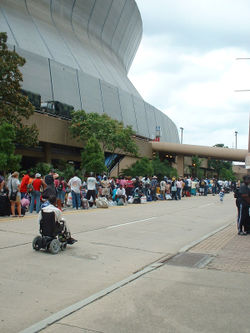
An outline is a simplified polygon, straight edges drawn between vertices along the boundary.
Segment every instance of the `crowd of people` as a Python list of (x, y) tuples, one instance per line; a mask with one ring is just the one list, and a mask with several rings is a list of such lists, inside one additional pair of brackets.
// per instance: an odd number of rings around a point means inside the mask
[(183, 197), (217, 195), (222, 203), (225, 194), (233, 191), (238, 212), (237, 221), (238, 235), (245, 235), (250, 233), (250, 219), (249, 215), (250, 203), (250, 176), (243, 176), (243, 183), (206, 178), (200, 179), (193, 177), (174, 177), (170, 178), (166, 176), (159, 179), (155, 176), (151, 177), (146, 176), (142, 177), (125, 177), (113, 178), (106, 175), (96, 176), (91, 172), (88, 177), (81, 179), (75, 174), (70, 179), (66, 180), (55, 172), (55, 170), (51, 170), (48, 174), (43, 176), (39, 173), (32, 175), (30, 170), (19, 179), (19, 173), (16, 171), (6, 177), (0, 176), (0, 216), (22, 217), (27, 213), (39, 212), (46, 207), (54, 205), (59, 213), (66, 208), (80, 209), (97, 208), (105, 208), (116, 205), (136, 204), (145, 203), (149, 201), (164, 200), (182, 200)]
[(5, 179), (0, 175), (0, 188), (1, 194), (0, 211), (0, 215), (9, 215), (22, 217), (27, 212), (32, 213), (35, 211), (37, 214), (51, 195), (56, 197), (56, 205), (59, 211), (71, 206), (74, 209), (80, 209), (106, 207), (116, 205), (124, 205), (128, 203), (144, 203), (149, 201), (164, 200), (180, 200), (184, 197), (196, 196), (197, 195), (203, 196), (219, 194), (220, 200), (223, 201), (224, 194), (231, 191), (235, 191), (237, 187), (236, 182), (218, 180), (205, 178), (201, 179), (190, 177), (175, 177), (169, 178), (166, 176), (159, 180), (156, 176), (150, 177), (146, 176), (142, 177), (120, 177), (116, 179), (105, 175), (95, 177), (93, 173), (84, 179), (79, 178), (76, 174), (67, 180), (57, 174), (55, 170), (51, 170), (48, 174), (43, 176), (39, 172), (34, 175), (29, 171), (19, 179), (19, 172), (14, 172)]

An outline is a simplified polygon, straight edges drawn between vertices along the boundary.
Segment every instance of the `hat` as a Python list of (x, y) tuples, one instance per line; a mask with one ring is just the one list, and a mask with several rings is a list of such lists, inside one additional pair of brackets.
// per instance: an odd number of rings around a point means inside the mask
[(35, 176), (35, 178), (40, 178), (41, 176), (41, 174), (40, 173), (36, 173)]
[(154, 179), (157, 179), (157, 176), (153, 176)]

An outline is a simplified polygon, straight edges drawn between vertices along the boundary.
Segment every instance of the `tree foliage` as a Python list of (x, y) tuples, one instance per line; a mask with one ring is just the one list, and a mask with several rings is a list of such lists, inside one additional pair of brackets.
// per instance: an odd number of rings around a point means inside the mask
[(177, 170), (171, 166), (169, 161), (167, 160), (161, 161), (158, 155), (152, 161), (153, 170), (154, 176), (155, 174), (158, 178), (159, 179), (163, 179), (164, 176), (167, 176), (168, 178), (177, 177)]
[(15, 141), (15, 133), (14, 126), (6, 122), (1, 121), (0, 126), (0, 170), (4, 173), (6, 173), (10, 171), (19, 170), (20, 167), (21, 155), (16, 155), (14, 154), (15, 150), (14, 139)]
[(81, 162), (82, 169), (84, 169), (86, 173), (93, 172), (96, 174), (101, 174), (106, 170), (104, 154), (95, 136), (91, 136), (87, 143), (81, 155), (82, 159), (82, 164)]
[(152, 163), (148, 158), (144, 157), (134, 163), (130, 168), (124, 169), (122, 170), (122, 174), (126, 176), (130, 176), (134, 177), (139, 176), (143, 176), (147, 175), (148, 176), (152, 176), (154, 171), (152, 165)]
[(103, 145), (103, 151), (109, 151), (114, 153), (116, 149), (122, 150), (123, 152), (132, 154), (136, 155), (138, 150), (133, 138), (135, 134), (131, 126), (124, 127), (122, 123), (109, 117), (108, 115), (104, 114), (100, 115), (96, 113), (87, 113), (83, 110), (78, 111), (74, 111), (72, 114), (72, 122), (70, 127), (70, 131), (73, 137), (78, 139), (79, 141), (86, 142), (91, 136), (95, 135), (96, 139)]
[(138, 176), (144, 176), (146, 175), (151, 177), (151, 176), (155, 175), (159, 178), (157, 179), (162, 179), (164, 176), (171, 177), (177, 176), (177, 171), (175, 168), (171, 167), (170, 163), (166, 160), (165, 161), (161, 161), (157, 155), (152, 161), (145, 157), (139, 160), (135, 163), (129, 168), (122, 171), (123, 175), (135, 177)]
[(15, 141), (22, 145), (29, 146), (33, 145), (37, 143), (38, 133), (37, 127), (34, 124), (31, 126), (24, 125), (22, 121), (29, 118), (34, 113), (34, 108), (26, 96), (21, 93), (21, 87), (20, 83), (22, 80), (22, 74), (18, 68), (25, 65), (25, 59), (21, 57), (14, 51), (8, 50), (7, 43), (7, 33), (0, 33), (0, 124), (7, 122), (13, 125), (15, 136)]
[[(219, 178), (228, 179), (232, 179), (234, 176), (232, 169), (232, 163), (231, 161), (227, 161), (214, 159), (209, 159), (208, 163), (208, 167), (214, 170)], [(224, 148), (229, 148), (223, 144), (217, 144), (213, 146), (215, 147)]]

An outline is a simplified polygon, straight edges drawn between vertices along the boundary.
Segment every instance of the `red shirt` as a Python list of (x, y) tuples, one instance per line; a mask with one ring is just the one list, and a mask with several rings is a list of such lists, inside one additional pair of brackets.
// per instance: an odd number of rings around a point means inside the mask
[(27, 173), (27, 175), (25, 175), (22, 179), (20, 187), (20, 192), (25, 193), (27, 192), (27, 186), (29, 182), (30, 177)]
[(41, 186), (42, 184), (42, 180), (38, 178), (37, 178), (35, 179), (34, 179), (32, 184), (35, 191), (40, 191)]
[(126, 185), (127, 188), (133, 188), (134, 186), (134, 184), (132, 180), (127, 180)]

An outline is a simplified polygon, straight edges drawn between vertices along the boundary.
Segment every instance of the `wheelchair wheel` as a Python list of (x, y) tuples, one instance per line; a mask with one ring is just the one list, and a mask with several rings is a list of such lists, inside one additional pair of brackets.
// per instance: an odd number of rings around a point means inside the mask
[(49, 247), (49, 252), (53, 254), (57, 254), (59, 252), (60, 248), (60, 241), (59, 243), (58, 239), (54, 239), (50, 242)]
[(61, 249), (62, 251), (66, 250), (67, 247), (67, 243), (66, 242), (61, 244)]
[(33, 249), (37, 251), (39, 251), (41, 249), (42, 245), (42, 237), (40, 236), (36, 236), (33, 241), (32, 244)]

